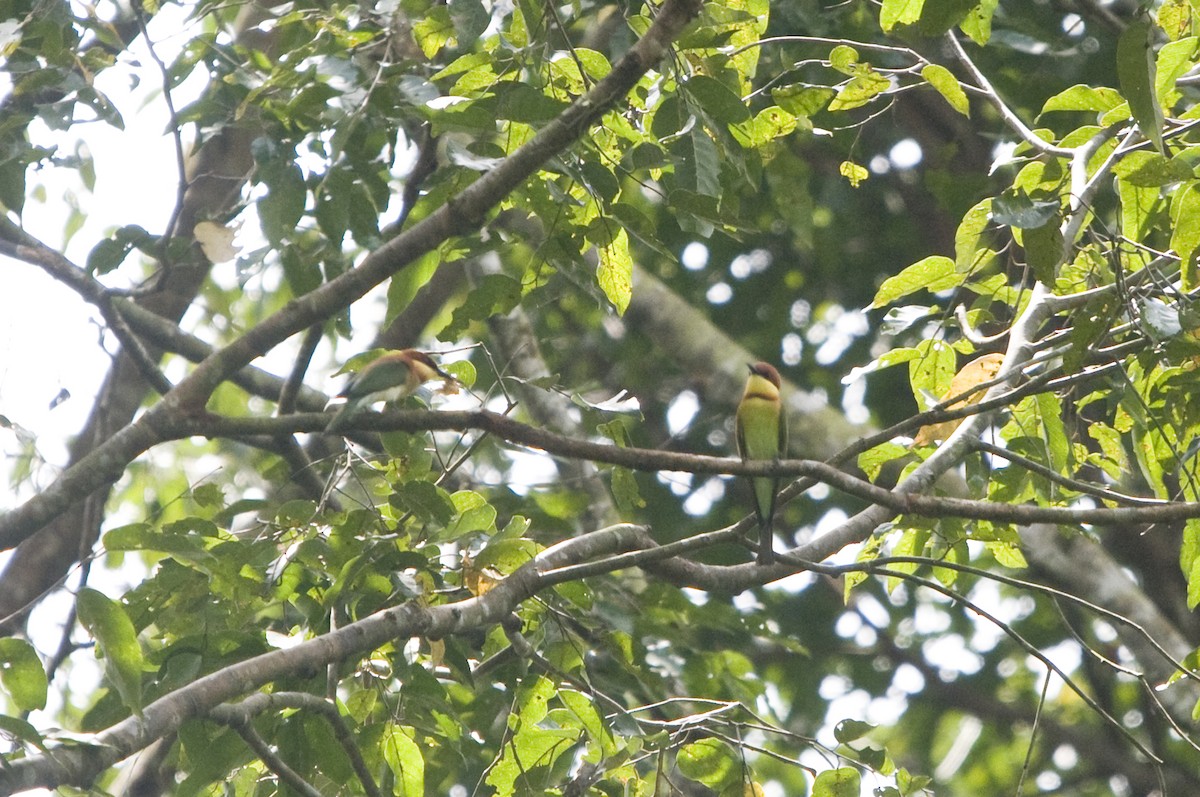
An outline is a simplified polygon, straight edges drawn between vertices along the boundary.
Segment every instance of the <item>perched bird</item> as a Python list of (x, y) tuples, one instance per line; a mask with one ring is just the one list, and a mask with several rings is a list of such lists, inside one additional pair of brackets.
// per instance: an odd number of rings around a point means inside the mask
[[(781, 378), (776, 368), (765, 362), (749, 364), (750, 375), (736, 413), (736, 433), (739, 453), (743, 460), (777, 460), (785, 453), (787, 445), (787, 425), (780, 394)], [(774, 559), (772, 536), (772, 525), (779, 482), (779, 477), (752, 477), (751, 482), (755, 498), (755, 511), (760, 527), (760, 547), (757, 560), (761, 564), (770, 564)]]
[(441, 370), (427, 354), (414, 348), (388, 352), (372, 361), (351, 377), (339, 396), (347, 398), (345, 404), (334, 416), (327, 427), (327, 431), (336, 433), (345, 428), (352, 416), (362, 408), (378, 401), (395, 401), (410, 395), (426, 382), (439, 378), (452, 381), (453, 377)]

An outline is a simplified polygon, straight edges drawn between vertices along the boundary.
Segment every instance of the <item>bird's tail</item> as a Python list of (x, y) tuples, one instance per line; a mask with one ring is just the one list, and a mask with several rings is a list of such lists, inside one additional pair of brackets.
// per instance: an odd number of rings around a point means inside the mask
[(775, 558), (773, 546), (773, 522), (777, 484), (776, 480), (768, 478), (757, 478), (752, 482), (756, 500), (756, 513), (760, 528), (760, 543), (757, 559), (760, 564), (770, 564), (774, 562)]

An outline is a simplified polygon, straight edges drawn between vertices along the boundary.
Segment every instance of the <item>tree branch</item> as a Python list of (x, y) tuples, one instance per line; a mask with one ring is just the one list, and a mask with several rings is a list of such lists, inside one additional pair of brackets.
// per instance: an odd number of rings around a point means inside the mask
[(592, 532), (548, 548), (482, 595), (430, 608), (425, 597), (390, 608), (291, 648), (276, 650), (241, 661), (198, 679), (145, 706), (141, 717), (130, 717), (96, 734), (14, 761), (0, 769), (0, 793), (72, 784), (87, 788), (107, 768), (178, 729), (185, 721), (206, 715), (222, 704), (296, 671), (316, 671), (330, 663), (363, 655), (390, 641), (409, 637), (442, 638), (492, 626), (508, 616), (519, 604), (551, 585), (543, 572), (627, 548), (646, 532), (643, 528), (626, 524)]
[(207, 359), (135, 423), (114, 435), (69, 469), (41, 493), (0, 518), (0, 545), (15, 544), (63, 512), (75, 497), (115, 482), (128, 462), (161, 439), (161, 431), (179, 423), (185, 417), (202, 413), (209, 396), (227, 378), (284, 340), (335, 313), (414, 260), (452, 236), (477, 229), (491, 209), (551, 157), (571, 144), (665, 55), (671, 42), (700, 10), (699, 0), (669, 0), (659, 9), (654, 23), (604, 79), (490, 172), (483, 175), (445, 205), (366, 257), (358, 266), (292, 302)]
[(380, 790), (335, 703), (312, 694), (301, 692), (276, 692), (268, 693), (258, 692), (237, 703), (219, 705), (207, 715), (216, 721), (236, 728), (249, 725), (254, 717), (267, 712), (288, 709), (300, 709), (318, 714), (330, 724), (335, 737), (342, 746), (368, 797), (382, 797)]

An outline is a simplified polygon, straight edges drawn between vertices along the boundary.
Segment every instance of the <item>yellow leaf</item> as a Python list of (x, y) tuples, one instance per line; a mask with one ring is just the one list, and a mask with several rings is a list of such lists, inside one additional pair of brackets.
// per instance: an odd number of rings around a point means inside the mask
[(435, 667), (440, 666), (444, 661), (446, 647), (444, 640), (438, 639), (436, 640), (429, 640), (430, 654), (431, 663)]
[(866, 168), (851, 161), (843, 161), (839, 167), (839, 173), (849, 181), (852, 187), (857, 188), (859, 184), (868, 178), (869, 174)]
[(502, 575), (493, 569), (485, 567), (483, 568), (477, 567), (471, 557), (463, 556), (463, 579), (464, 585), (472, 595), (478, 597), (484, 595), (503, 579)]
[[(1003, 354), (987, 354), (969, 362), (956, 373), (946, 394), (942, 397), (942, 401), (957, 396), (966, 396), (950, 405), (947, 409), (956, 409), (975, 404), (981, 400), (985, 391), (973, 389), (994, 379), (998, 373), (1003, 362)], [(945, 440), (964, 421), (963, 417), (935, 424), (923, 426), (914, 438), (913, 446), (929, 445), (939, 440)]]

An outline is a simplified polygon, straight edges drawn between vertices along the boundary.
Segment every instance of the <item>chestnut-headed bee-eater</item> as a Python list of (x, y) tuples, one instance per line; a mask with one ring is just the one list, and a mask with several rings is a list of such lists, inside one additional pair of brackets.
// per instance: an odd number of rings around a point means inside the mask
[[(749, 364), (750, 375), (736, 413), (736, 434), (739, 453), (743, 460), (777, 460), (786, 454), (787, 442), (787, 424), (780, 393), (781, 381), (777, 368), (765, 362)], [(755, 512), (760, 528), (760, 545), (757, 561), (761, 564), (770, 564), (774, 559), (772, 526), (779, 483), (779, 477), (752, 477), (751, 482), (755, 500)]]
[(346, 402), (328, 424), (327, 431), (336, 433), (345, 427), (354, 414), (364, 407), (378, 401), (395, 401), (411, 395), (424, 383), (438, 378), (453, 380), (452, 376), (441, 370), (428, 354), (415, 349), (405, 349), (389, 352), (377, 358), (353, 375), (339, 395), (346, 398)]

